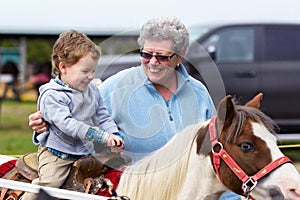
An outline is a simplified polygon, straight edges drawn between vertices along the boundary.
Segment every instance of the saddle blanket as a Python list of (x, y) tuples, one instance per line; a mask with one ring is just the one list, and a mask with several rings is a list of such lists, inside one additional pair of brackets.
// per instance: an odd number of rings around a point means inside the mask
[[(105, 172), (107, 173), (104, 174), (104, 178), (109, 179), (113, 185), (114, 189), (116, 190), (117, 187), (122, 173), (124, 169), (125, 168), (120, 168), (116, 169), (111, 169)], [(17, 159), (12, 159), (14, 160), (10, 160), (0, 165), (0, 178), (4, 176), (7, 173), (13, 168), (15, 167), (15, 162), (16, 164)], [(97, 195), (101, 196), (110, 197), (111, 197), (111, 195), (108, 190), (102, 190), (104, 191), (99, 191)]]
[(14, 167), (17, 160), (18, 159), (12, 159), (14, 160), (9, 160), (0, 165), (0, 178), (2, 177), (7, 173)]

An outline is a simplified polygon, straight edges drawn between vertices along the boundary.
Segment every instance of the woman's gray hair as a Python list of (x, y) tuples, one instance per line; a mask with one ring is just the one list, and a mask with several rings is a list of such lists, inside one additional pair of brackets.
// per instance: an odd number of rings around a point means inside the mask
[(183, 23), (178, 19), (174, 17), (157, 17), (159, 18), (154, 18), (150, 20), (143, 25), (141, 29), (139, 38), (138, 39), (138, 43), (142, 49), (144, 45), (146, 40), (156, 40), (160, 41), (165, 40), (171, 40), (173, 43), (173, 50), (177, 55), (181, 55), (182, 53), (186, 52), (189, 45), (189, 35), (188, 31)]

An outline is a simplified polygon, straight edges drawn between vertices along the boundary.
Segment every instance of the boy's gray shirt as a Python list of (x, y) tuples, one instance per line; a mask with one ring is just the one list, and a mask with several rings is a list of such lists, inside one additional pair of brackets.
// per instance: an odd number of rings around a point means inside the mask
[(86, 134), (89, 128), (92, 127), (96, 129), (103, 129), (110, 133), (118, 132), (118, 127), (112, 119), (103, 103), (99, 90), (95, 85), (89, 84), (86, 90), (82, 92), (73, 89), (59, 84), (52, 79), (50, 82), (40, 87), (40, 95), (38, 99), (38, 108), (42, 113), (44, 121), (48, 123), (49, 127), (48, 131), (38, 135), (34, 134), (33, 139), (35, 144), (40, 144), (46, 147), (49, 147), (66, 153), (78, 155), (86, 155), (94, 151), (93, 141), (86, 140)]

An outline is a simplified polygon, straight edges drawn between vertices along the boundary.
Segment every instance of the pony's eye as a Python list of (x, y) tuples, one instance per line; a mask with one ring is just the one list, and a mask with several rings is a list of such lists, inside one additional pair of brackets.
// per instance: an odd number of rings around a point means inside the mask
[(253, 145), (247, 142), (244, 142), (239, 145), (242, 151), (247, 152), (253, 151), (254, 149)]

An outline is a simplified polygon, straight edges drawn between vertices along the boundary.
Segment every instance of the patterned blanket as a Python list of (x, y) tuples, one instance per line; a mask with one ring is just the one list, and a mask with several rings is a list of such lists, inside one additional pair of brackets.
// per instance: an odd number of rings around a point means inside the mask
[[(118, 169), (111, 169), (105, 172), (104, 177), (105, 179), (109, 179), (112, 184), (113, 184), (113, 188), (116, 190), (117, 187), (122, 173), (124, 169), (122, 168)], [(7, 173), (13, 168), (14, 168), (15, 164), (17, 160), (15, 159), (6, 162), (0, 165), (0, 178), (4, 176)], [(101, 196), (110, 197), (111, 197), (111, 195), (108, 190), (102, 190), (104, 191), (99, 191), (97, 195)]]
[(17, 160), (18, 159), (15, 159), (8, 161), (0, 165), (0, 178), (2, 177), (14, 167)]

